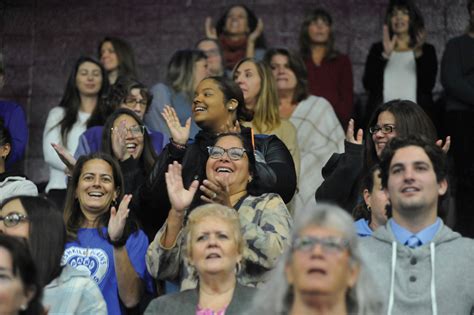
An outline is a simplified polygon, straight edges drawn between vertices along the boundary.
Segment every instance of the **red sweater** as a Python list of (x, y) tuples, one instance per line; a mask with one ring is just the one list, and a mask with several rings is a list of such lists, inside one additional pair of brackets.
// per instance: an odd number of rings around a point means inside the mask
[(347, 124), (353, 113), (353, 83), (352, 66), (350, 60), (347, 55), (341, 54), (330, 60), (324, 59), (320, 66), (315, 65), (310, 57), (305, 62), (308, 73), (308, 85), (310, 94), (316, 95), (326, 98), (331, 104), (344, 129), (346, 128)]

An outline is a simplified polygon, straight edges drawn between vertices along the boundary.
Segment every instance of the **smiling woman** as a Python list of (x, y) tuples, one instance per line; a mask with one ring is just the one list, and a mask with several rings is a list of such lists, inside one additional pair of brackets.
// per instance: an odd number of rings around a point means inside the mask
[(109, 314), (122, 314), (125, 310), (123, 306), (128, 308), (135, 307), (142, 296), (146, 285), (147, 289), (152, 291), (152, 284), (147, 273), (144, 258), (148, 244), (147, 237), (138, 227), (133, 217), (129, 217), (129, 206), (132, 196), (124, 194), (124, 182), (120, 167), (112, 157), (103, 153), (97, 153), (87, 156), (83, 156), (78, 160), (73, 172), (66, 200), (65, 217), (68, 239), (63, 257), (63, 264), (69, 264), (75, 268), (89, 271), (91, 278), (95, 280), (104, 296)]
[[(276, 194), (271, 193), (261, 194), (256, 193), (255, 178), (255, 158), (251, 144), (238, 134), (225, 133), (218, 136), (216, 143), (209, 147), (209, 157), (206, 164), (206, 172), (207, 178), (199, 188), (202, 193), (201, 200), (213, 204), (219, 204), (235, 209), (241, 226), (242, 238), (249, 247), (242, 253), (241, 262), (241, 271), (236, 275), (242, 285), (259, 286), (265, 279), (266, 273), (273, 268), (284, 248), (289, 245), (289, 233), (292, 223), (291, 217), (281, 198)], [(175, 162), (170, 165), (166, 174), (167, 189), (171, 203), (171, 208), (167, 221), (157, 234), (154, 240), (150, 245), (147, 255), (147, 265), (153, 276), (163, 280), (176, 280), (180, 282), (182, 290), (196, 287), (198, 279), (194, 276), (193, 269), (182, 256), (181, 252), (186, 240), (183, 236), (182, 229), (187, 209), (190, 205), (198, 188), (198, 181), (194, 181), (187, 191), (183, 185), (183, 180), (181, 174), (181, 165)], [(216, 227), (216, 222), (209, 222), (208, 226), (200, 226), (204, 229), (208, 229), (212, 226)], [(190, 215), (189, 223), (194, 216), (194, 209)], [(201, 266), (205, 269), (203, 264), (191, 263)], [(193, 249), (191, 259), (195, 258)]]

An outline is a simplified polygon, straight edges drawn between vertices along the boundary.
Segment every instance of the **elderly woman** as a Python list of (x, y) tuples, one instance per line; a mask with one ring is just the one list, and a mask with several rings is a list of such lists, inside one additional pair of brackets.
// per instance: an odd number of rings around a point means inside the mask
[(60, 265), (66, 242), (66, 229), (61, 213), (52, 203), (40, 197), (18, 196), (6, 200), (2, 206), (0, 212), (3, 222), (0, 226), (0, 231), (6, 234), (27, 239), (37, 268), (39, 282), (44, 291), (43, 302), (51, 314), (107, 314), (107, 308), (103, 297), (96, 283), (89, 277), (89, 273), (83, 270), (78, 270), (68, 265)]
[[(206, 202), (218, 203), (236, 209), (240, 220), (243, 238), (248, 247), (244, 252), (242, 258), (242, 270), (237, 276), (241, 284), (246, 285), (256, 286), (265, 280), (266, 272), (272, 269), (283, 250), (289, 244), (289, 232), (292, 222), (290, 215), (282, 199), (276, 194), (271, 193), (259, 195), (255, 193), (255, 159), (252, 147), (249, 141), (236, 134), (224, 134), (219, 136), (215, 144), (209, 147), (209, 156), (206, 166), (207, 178), (199, 188), (203, 193), (201, 199)], [(200, 183), (196, 179), (187, 190), (184, 186), (181, 174), (181, 166), (176, 162), (170, 166), (166, 177), (167, 189), (171, 203), (171, 207), (166, 224), (162, 227), (149, 247), (147, 255), (147, 266), (152, 275), (159, 279), (181, 281), (181, 290), (196, 287), (196, 281), (182, 256), (182, 248), (185, 240), (183, 236), (182, 229), (187, 212)]]
[(332, 205), (321, 204), (314, 208), (309, 208), (296, 217), (292, 237), (292, 246), (284, 254), (271, 278), (265, 287), (268, 290), (261, 290), (254, 300), (255, 308), (251, 314), (380, 314), (381, 305), (364, 268), (364, 263), (359, 250), (358, 239), (351, 217), (341, 209)]
[(145, 255), (148, 242), (146, 235), (139, 229), (137, 224), (129, 214), (128, 208), (132, 195), (124, 195), (124, 182), (120, 167), (115, 159), (109, 155), (101, 153), (96, 153), (91, 155), (83, 156), (76, 162), (68, 190), (64, 215), (68, 237), (68, 242), (62, 259), (64, 264), (69, 264), (75, 268), (89, 271), (91, 277), (99, 286), (107, 305), (108, 314), (121, 314), (125, 311), (123, 307), (131, 308), (137, 305), (144, 292), (146, 283), (149, 290), (152, 282), (146, 281), (148, 276), (145, 264)]
[(306, 67), (300, 56), (284, 48), (274, 48), (267, 51), (264, 60), (271, 67), (276, 83), (279, 99), (279, 109), (280, 117), (289, 119), (296, 128), (301, 160), (300, 171), (302, 175), (299, 179), (299, 189), (295, 198), (295, 209), (303, 209), (309, 203), (315, 206), (314, 195), (315, 187), (319, 186), (323, 181), (321, 170), (332, 154), (336, 152), (343, 152), (344, 132), (332, 106), (325, 98), (309, 94)]
[[(19, 314), (26, 315), (36, 315), (45, 313), (40, 301), (42, 290), (37, 280), (37, 275), (35, 265), (26, 243), (18, 238), (0, 234), (0, 276), (2, 280), (0, 287), (0, 314), (10, 314), (15, 315)], [(1, 218), (3, 222), (6, 218)]]
[(257, 289), (240, 285), (237, 281), (236, 274), (243, 258), (245, 242), (242, 236), (239, 216), (235, 210), (218, 204), (208, 204), (194, 209), (189, 216), (184, 233), (185, 245), (185, 259), (197, 273), (199, 286), (195, 289), (186, 290), (180, 293), (164, 296), (151, 302), (145, 313), (146, 314), (241, 314), (248, 308)]

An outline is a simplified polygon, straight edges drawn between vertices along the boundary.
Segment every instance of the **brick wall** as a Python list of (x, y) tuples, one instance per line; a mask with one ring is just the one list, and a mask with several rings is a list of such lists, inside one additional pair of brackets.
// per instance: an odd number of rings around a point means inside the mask
[[(42, 149), (42, 132), (49, 109), (58, 104), (64, 88), (66, 79), (75, 60), (81, 55), (95, 55), (98, 41), (106, 35), (123, 37), (133, 45), (138, 63), (139, 76), (144, 83), (151, 85), (164, 79), (167, 61), (175, 50), (192, 46), (196, 40), (204, 35), (204, 20), (207, 15), (217, 19), (227, 5), (238, 2), (226, 0), (28, 0), (0, 0), (0, 45), (8, 65), (6, 85), (0, 95), (3, 98), (14, 100), (23, 105), (27, 114), (30, 131), (30, 138), (24, 169), (27, 175), (36, 182), (48, 180), (48, 170), (43, 160)], [(318, 4), (332, 12), (338, 50), (349, 54), (353, 63), (355, 88), (357, 94), (363, 93), (361, 78), (366, 56), (371, 43), (381, 39), (383, 18), (388, 0), (253, 0), (244, 2), (263, 18), (268, 45), (297, 47), (297, 36), (303, 16)], [(416, 0), (426, 20), (429, 42), (435, 45), (439, 60), (447, 40), (461, 33), (466, 27), (468, 18), (465, 0)], [(435, 89), (439, 91), (441, 87), (438, 83)]]

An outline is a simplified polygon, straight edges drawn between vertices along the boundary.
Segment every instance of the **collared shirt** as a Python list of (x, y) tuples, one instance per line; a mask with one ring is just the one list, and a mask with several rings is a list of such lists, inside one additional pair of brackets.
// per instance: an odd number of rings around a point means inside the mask
[(391, 219), (389, 221), (392, 231), (397, 241), (402, 244), (406, 244), (409, 238), (414, 235), (419, 239), (422, 245), (429, 243), (433, 239), (441, 224), (440, 218), (437, 218), (435, 222), (431, 225), (425, 228), (419, 232), (415, 234), (411, 232), (405, 228), (396, 223), (395, 220)]
[(362, 218), (363, 219), (360, 219), (355, 222), (354, 223), (358, 237), (364, 237), (371, 236), (373, 232), (368, 223), (368, 221)]

